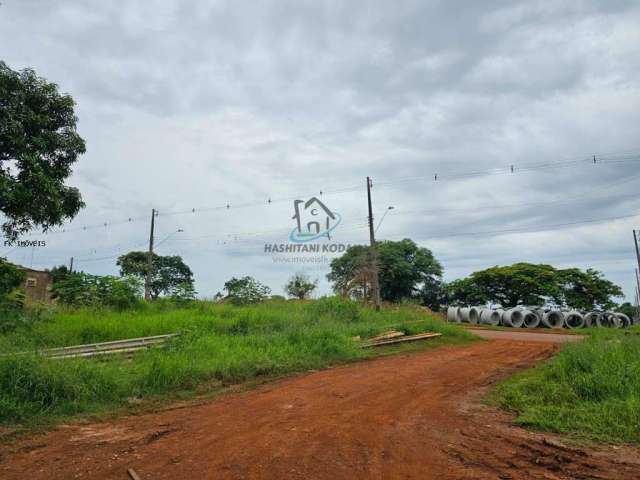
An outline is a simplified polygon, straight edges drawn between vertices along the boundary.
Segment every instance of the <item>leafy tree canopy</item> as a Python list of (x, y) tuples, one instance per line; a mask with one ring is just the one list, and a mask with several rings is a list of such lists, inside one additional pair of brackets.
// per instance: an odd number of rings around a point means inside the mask
[(76, 307), (85, 306), (106, 306), (118, 309), (125, 309), (134, 307), (139, 303), (142, 284), (138, 278), (132, 277), (121, 278), (110, 276), (99, 276), (86, 274), (82, 272), (74, 272), (68, 274), (62, 279), (53, 285), (52, 296), (57, 299), (59, 303)]
[(61, 265), (53, 267), (51, 270), (48, 270), (51, 275), (54, 284), (58, 282), (63, 280), (71, 273), (69, 269), (66, 265)]
[[(161, 295), (172, 295), (178, 290), (184, 290), (186, 285), (193, 287), (193, 274), (190, 268), (185, 264), (180, 256), (160, 256), (154, 253), (153, 256), (153, 266), (150, 286), (149, 286), (152, 298), (157, 298)], [(148, 252), (133, 251), (118, 257), (117, 264), (120, 268), (120, 274), (124, 276), (133, 276), (145, 281), (148, 270)]]
[(622, 313), (626, 315), (630, 318), (635, 318), (637, 317), (639, 312), (638, 311), (636, 307), (629, 302), (624, 302), (614, 309), (617, 313), (618, 312)]
[(523, 263), (517, 263), (509, 266), (497, 266), (473, 273), (469, 277), (451, 282), (447, 286), (449, 302), (461, 304), (474, 304), (493, 303), (508, 307), (520, 305), (533, 305), (554, 304), (561, 307), (568, 307), (584, 310), (613, 308), (615, 304), (611, 298), (622, 296), (621, 288), (605, 279), (600, 272), (590, 269), (584, 272), (576, 268), (566, 269), (557, 269), (550, 265)]
[(71, 96), (60, 94), (57, 85), (48, 82), (29, 68), (17, 73), (0, 60), (0, 211), (6, 216), (2, 228), (8, 238), (15, 240), (18, 235), (38, 226), (47, 229), (75, 216), (84, 205), (79, 190), (63, 184), (72, 172), (71, 167), (85, 150), (85, 142), (76, 131), (77, 118), (74, 113), (74, 102)]
[(313, 291), (317, 288), (318, 282), (317, 280), (313, 281), (304, 273), (297, 273), (291, 277), (285, 286), (285, 291), (290, 297), (302, 300), (309, 297)]
[[(442, 267), (429, 249), (419, 246), (410, 239), (404, 239), (400, 241), (383, 241), (378, 243), (378, 257), (381, 298), (386, 301), (394, 302), (413, 297), (421, 297), (429, 302), (438, 300), (441, 286)], [(334, 259), (331, 263), (331, 272), (326, 276), (333, 284), (334, 291), (347, 296), (369, 296), (372, 275), (371, 268), (370, 246), (352, 246), (341, 257)]]
[(227, 297), (233, 304), (242, 305), (258, 303), (266, 299), (271, 294), (271, 289), (249, 276), (246, 276), (241, 278), (232, 278), (224, 284), (224, 288), (227, 292)]
[(2, 258), (0, 258), (0, 299), (1, 299), (20, 286), (25, 279), (25, 274), (23, 270)]

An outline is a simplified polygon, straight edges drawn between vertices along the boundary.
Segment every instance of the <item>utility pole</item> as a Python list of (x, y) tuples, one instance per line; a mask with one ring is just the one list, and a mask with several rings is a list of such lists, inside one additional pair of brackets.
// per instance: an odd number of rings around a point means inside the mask
[(154, 227), (156, 211), (152, 208), (149, 244), (148, 257), (147, 269), (147, 273), (145, 281), (145, 300), (151, 300), (151, 288), (150, 290), (152, 276), (153, 264), (153, 254), (154, 232)]
[(370, 234), (371, 264), (372, 276), (372, 291), (375, 309), (376, 311), (380, 311), (380, 305), (381, 301), (380, 296), (379, 278), (378, 263), (377, 246), (375, 242), (375, 235), (373, 214), (372, 210), (371, 189), (372, 184), (371, 179), (367, 176), (367, 190), (369, 230)]
[(70, 260), (69, 267), (69, 271), (70, 273), (73, 272), (73, 267), (74, 257), (71, 257)]
[(635, 229), (634, 228), (633, 233), (634, 241), (635, 245), (638, 268), (640, 268), (640, 251), (638, 243), (637, 233)]
[(636, 295), (638, 299), (638, 303), (639, 315), (640, 313), (640, 271), (639, 269), (635, 269), (636, 279)]

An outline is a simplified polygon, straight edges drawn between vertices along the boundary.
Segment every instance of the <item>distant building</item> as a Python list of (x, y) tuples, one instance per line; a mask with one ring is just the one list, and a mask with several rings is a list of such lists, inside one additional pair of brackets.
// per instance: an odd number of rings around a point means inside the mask
[(25, 272), (26, 276), (25, 280), (22, 286), (26, 294), (26, 302), (31, 304), (36, 303), (52, 303), (51, 292), (53, 284), (53, 278), (50, 272), (35, 270), (25, 267), (19, 266), (20, 269)]

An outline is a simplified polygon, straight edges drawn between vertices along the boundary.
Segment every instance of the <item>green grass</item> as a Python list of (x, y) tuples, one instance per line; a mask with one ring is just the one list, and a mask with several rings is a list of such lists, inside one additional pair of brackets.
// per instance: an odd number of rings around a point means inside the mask
[[(392, 327), (410, 334), (431, 331), (446, 334), (434, 344), (463, 342), (474, 338), (471, 334), (458, 327), (426, 315), (418, 309), (406, 307), (378, 312), (350, 303), (330, 299), (311, 302), (273, 302), (245, 307), (199, 302), (188, 308), (179, 308), (163, 303), (148, 305), (134, 311), (122, 312), (86, 310), (60, 311), (30, 327), (0, 337), (0, 387), (0, 423), (7, 425), (37, 425), (54, 423), (65, 417), (116, 410), (128, 407), (130, 399), (157, 399), (198, 391), (204, 385), (234, 384), (319, 368), (381, 354), (384, 350), (359, 348), (351, 338), (358, 335), (365, 339)], [(35, 355), (14, 355), (16, 352), (161, 334), (181, 333), (166, 349), (155, 349), (136, 355), (133, 361), (119, 360), (106, 361), (81, 359), (51, 360)]]
[(515, 376), (503, 383), (491, 394), (490, 399), (502, 407), (518, 413), (517, 423), (536, 429), (570, 434), (578, 438), (610, 442), (640, 443), (640, 327), (635, 327), (630, 331), (592, 330), (589, 337), (583, 341), (566, 345), (556, 357), (530, 370)]

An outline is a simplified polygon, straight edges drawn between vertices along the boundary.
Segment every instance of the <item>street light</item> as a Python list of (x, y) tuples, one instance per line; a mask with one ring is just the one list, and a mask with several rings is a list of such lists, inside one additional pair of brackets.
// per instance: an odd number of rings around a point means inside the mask
[(394, 206), (388, 206), (386, 210), (379, 222), (375, 230), (376, 234), (384, 219), (389, 212), (395, 208)]

